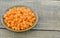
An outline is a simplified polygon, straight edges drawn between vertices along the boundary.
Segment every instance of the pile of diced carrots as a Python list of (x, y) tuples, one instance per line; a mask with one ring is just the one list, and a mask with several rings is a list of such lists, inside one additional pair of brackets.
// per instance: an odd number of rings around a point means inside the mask
[(3, 19), (7, 27), (14, 30), (24, 30), (29, 28), (35, 23), (36, 19), (36, 17), (32, 10), (30, 8), (22, 6), (23, 7), (15, 7), (11, 8), (3, 15)]

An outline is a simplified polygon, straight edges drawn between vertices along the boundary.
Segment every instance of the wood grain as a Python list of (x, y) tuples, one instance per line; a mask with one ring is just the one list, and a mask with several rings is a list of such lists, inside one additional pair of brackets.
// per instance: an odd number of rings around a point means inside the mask
[(0, 29), (0, 38), (60, 38), (60, 32), (54, 31), (29, 31), (21, 33), (16, 33), (9, 31), (5, 29)]
[[(54, 5), (46, 5), (42, 4), (41, 0), (39, 3), (39, 1), (35, 2), (37, 1), (28, 2), (28, 1), (23, 2), (25, 1), (16, 0), (18, 1), (14, 0), (16, 1), (12, 0), (13, 1), (5, 0), (7, 1), (1, 0), (0, 3), (0, 10), (1, 8), (0, 15), (0, 19), (1, 17), (2, 19), (2, 15), (7, 11), (5, 10), (12, 6), (17, 5), (22, 5), (22, 4), (27, 6), (31, 8), (32, 8), (32, 10), (38, 14), (38, 21), (37, 25), (32, 29), (41, 29), (54, 30), (60, 30), (60, 6)], [(5, 28), (1, 23), (1, 19), (0, 20), (0, 27)], [(37, 9), (37, 7), (38, 7), (38, 8)]]

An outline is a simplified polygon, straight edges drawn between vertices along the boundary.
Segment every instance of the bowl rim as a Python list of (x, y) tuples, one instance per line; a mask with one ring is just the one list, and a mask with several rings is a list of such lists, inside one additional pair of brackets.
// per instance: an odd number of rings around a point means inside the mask
[[(2, 16), (2, 17), (1, 21), (4, 26), (5, 28), (6, 26), (6, 29), (11, 31), (18, 32), (22, 32), (27, 31), (31, 29), (37, 24), (38, 20), (38, 14), (33, 11), (32, 8), (29, 7), (24, 5), (16, 5), (14, 6), (13, 6), (7, 9), (6, 11)], [(10, 27), (7, 27), (3, 20), (3, 15), (10, 9), (14, 7), (25, 7), (30, 8), (31, 11), (35, 14), (36, 20), (32, 26), (26, 29), (17, 31), (14, 30), (9, 28)]]

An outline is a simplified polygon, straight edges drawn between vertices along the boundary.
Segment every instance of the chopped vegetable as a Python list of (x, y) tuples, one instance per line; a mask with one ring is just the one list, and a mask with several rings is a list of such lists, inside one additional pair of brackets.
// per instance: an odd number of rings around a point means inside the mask
[(23, 30), (28, 28), (32, 26), (34, 23), (36, 19), (35, 15), (30, 8), (28, 8), (23, 6), (21, 7), (14, 7), (10, 9), (4, 14), (3, 19), (7, 27), (14, 30)]

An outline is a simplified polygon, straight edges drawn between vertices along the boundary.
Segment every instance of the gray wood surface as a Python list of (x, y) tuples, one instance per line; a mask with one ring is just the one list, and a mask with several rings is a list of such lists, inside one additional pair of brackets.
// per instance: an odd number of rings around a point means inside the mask
[[(36, 26), (37, 27), (32, 28), (35, 29), (42, 29), (55, 30), (60, 30), (60, 6), (58, 6), (59, 4), (59, 2), (55, 3), (57, 2), (46, 1), (48, 2), (44, 1), (39, 0), (41, 1), (28, 1), (16, 0), (18, 1), (14, 0), (7, 0), (3, 1), (5, 0), (0, 0), (0, 19), (1, 17), (0, 22), (0, 27), (5, 28), (1, 23), (2, 16), (6, 11), (9, 7), (11, 7), (15, 5), (25, 5), (29, 7), (36, 13), (37, 13), (38, 18), (38, 22)], [(44, 3), (45, 3), (45, 4), (44, 5)], [(51, 3), (53, 4), (50, 4)]]
[(29, 31), (21, 33), (16, 33), (9, 31), (5, 29), (0, 29), (0, 38), (60, 38), (60, 32), (58, 31)]
[(2, 24), (0, 19), (0, 38), (60, 38), (60, 2), (55, 0), (56, 1), (45, 0), (47, 1), (43, 0), (31, 0), (33, 1), (29, 0), (25, 1), (27, 0), (22, 1), (24, 0), (0, 0), (0, 18), (1, 18), (2, 18), (2, 16), (6, 11), (6, 9), (12, 6), (17, 5), (24, 5), (28, 6), (34, 10), (38, 15), (38, 21), (37, 25), (33, 28), (34, 29), (26, 32), (20, 33), (18, 33), (12, 32), (6, 29), (5, 28)]

